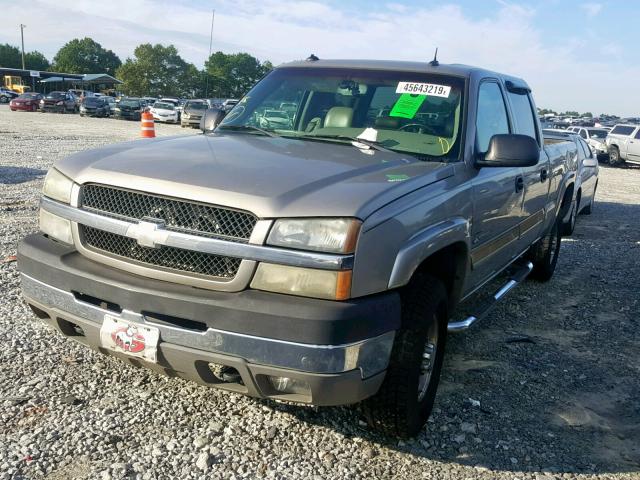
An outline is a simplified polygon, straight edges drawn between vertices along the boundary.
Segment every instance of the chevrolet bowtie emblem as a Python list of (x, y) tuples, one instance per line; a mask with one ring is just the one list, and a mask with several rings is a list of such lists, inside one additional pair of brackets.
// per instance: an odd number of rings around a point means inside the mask
[(166, 240), (168, 233), (164, 228), (164, 222), (160, 221), (156, 222), (146, 221), (143, 220), (128, 227), (126, 234), (127, 237), (135, 239), (140, 246), (151, 248), (157, 248), (166, 242)]

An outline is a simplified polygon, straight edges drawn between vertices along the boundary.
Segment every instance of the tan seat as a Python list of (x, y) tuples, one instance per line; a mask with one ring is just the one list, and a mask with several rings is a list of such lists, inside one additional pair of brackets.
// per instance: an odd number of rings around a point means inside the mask
[(334, 127), (341, 128), (351, 127), (353, 118), (353, 109), (349, 107), (336, 106), (329, 109), (326, 115), (324, 122), (324, 128)]

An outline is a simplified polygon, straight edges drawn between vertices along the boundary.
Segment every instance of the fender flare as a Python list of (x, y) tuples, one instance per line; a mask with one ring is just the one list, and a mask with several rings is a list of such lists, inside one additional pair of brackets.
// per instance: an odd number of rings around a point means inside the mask
[(389, 280), (388, 287), (390, 289), (401, 287), (409, 283), (415, 271), (424, 260), (440, 250), (453, 244), (463, 242), (470, 251), (470, 220), (460, 217), (456, 217), (435, 224), (420, 231), (410, 238), (398, 251)]

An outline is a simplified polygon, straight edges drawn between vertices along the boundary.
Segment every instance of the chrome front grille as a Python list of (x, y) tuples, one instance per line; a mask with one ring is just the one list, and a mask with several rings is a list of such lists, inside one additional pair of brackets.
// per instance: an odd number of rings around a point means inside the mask
[[(134, 223), (139, 221), (158, 222), (164, 229), (196, 236), (218, 239), (240, 243), (248, 243), (258, 218), (251, 213), (162, 196), (96, 184), (82, 186), (79, 201), (81, 209), (100, 215)], [(163, 245), (156, 248), (140, 245), (136, 239), (79, 223), (78, 230), (82, 246), (87, 250), (122, 261), (158, 270), (188, 275), (212, 277), (226, 282), (234, 279), (239, 270), (242, 259), (234, 257), (213, 254)]]
[(157, 195), (94, 184), (90, 184), (83, 187), (81, 193), (81, 207), (92, 212), (128, 221), (147, 220), (160, 220), (164, 222), (165, 229), (194, 235), (217, 238), (244, 243), (248, 242), (257, 220), (255, 216), (248, 212), (240, 211)]
[(128, 237), (104, 231), (91, 227), (80, 225), (81, 240), (86, 248), (147, 266), (184, 273), (209, 276), (227, 279), (234, 278), (239, 268), (241, 259), (164, 246), (157, 248), (149, 248), (138, 245), (137, 241)]

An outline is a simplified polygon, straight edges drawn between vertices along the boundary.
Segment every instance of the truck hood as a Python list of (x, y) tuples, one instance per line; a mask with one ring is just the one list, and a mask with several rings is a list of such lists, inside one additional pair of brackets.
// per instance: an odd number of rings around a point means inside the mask
[(352, 216), (364, 219), (380, 207), (410, 192), (453, 175), (453, 166), (442, 163), (421, 161), (411, 156), (375, 150), (362, 150), (351, 145), (270, 137), (241, 133), (170, 137), (122, 143), (75, 154), (60, 161), (55, 167), (79, 184), (99, 183), (251, 211), (260, 218), (330, 216)]

